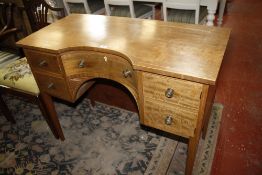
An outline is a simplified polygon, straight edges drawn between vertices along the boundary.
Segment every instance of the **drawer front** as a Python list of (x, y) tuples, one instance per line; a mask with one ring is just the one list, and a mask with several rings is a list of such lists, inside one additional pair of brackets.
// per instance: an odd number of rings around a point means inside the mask
[(34, 75), (36, 79), (41, 92), (45, 92), (55, 97), (57, 97), (66, 100), (71, 100), (70, 95), (70, 94), (67, 89), (67, 85), (64, 79), (40, 73), (34, 73)]
[(184, 80), (173, 78), (147, 73), (143, 73), (143, 93), (145, 97), (146, 97), (176, 104), (180, 104), (192, 106), (197, 106), (199, 103), (202, 90), (202, 84), (191, 82)]
[(75, 76), (79, 75), (84, 76), (101, 78), (105, 78), (117, 81), (118, 82), (123, 83), (136, 89), (136, 79), (135, 74), (131, 65), (127, 60), (121, 57), (114, 55), (110, 54), (91, 51), (78, 51), (74, 52), (69, 52), (61, 56), (65, 71), (67, 76)]
[(192, 109), (190, 110), (182, 108), (172, 106), (171, 104), (166, 104), (159, 101), (157, 101), (153, 99), (146, 98), (144, 101), (144, 119), (143, 124), (148, 126), (162, 130), (170, 133), (175, 134), (186, 137), (189, 137), (194, 135), (194, 131), (196, 127), (198, 111), (197, 109)]
[(61, 72), (61, 68), (60, 68), (57, 56), (53, 54), (44, 53), (36, 51), (26, 50), (25, 52), (28, 60), (32, 69), (33, 70), (44, 71), (53, 72), (51, 73), (56, 73), (60, 74)]
[(201, 94), (203, 85), (201, 84), (164, 76), (147, 73), (143, 73), (142, 77), (143, 87), (143, 97), (144, 111), (143, 124), (151, 127), (160, 129), (168, 132), (186, 137), (194, 136), (194, 131), (196, 127), (197, 122), (200, 103)]

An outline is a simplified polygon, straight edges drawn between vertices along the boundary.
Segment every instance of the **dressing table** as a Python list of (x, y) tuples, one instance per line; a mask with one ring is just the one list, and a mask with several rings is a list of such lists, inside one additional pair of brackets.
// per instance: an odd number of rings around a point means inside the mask
[(131, 93), (137, 104), (141, 124), (189, 139), (188, 154), (186, 169), (186, 174), (191, 174), (202, 129), (204, 136), (215, 93), (215, 89), (224, 54), (231, 30), (220, 28), (158, 21), (94, 15), (86, 15), (74, 14), (60, 20), (40, 30), (21, 40), (17, 44), (23, 48), (48, 110), (53, 127), (61, 140), (65, 140), (51, 97), (56, 97), (73, 103), (99, 78), (109, 79), (122, 84)]

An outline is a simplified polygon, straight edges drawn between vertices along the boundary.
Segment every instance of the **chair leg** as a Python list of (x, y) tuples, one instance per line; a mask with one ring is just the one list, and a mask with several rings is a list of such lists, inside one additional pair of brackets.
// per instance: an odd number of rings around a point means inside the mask
[(218, 26), (221, 26), (223, 21), (223, 17), (226, 4), (226, 0), (220, 0), (219, 11), (218, 20), (217, 24), (218, 22)]
[(9, 110), (2, 97), (2, 95), (0, 92), (0, 109), (8, 121), (13, 122), (11, 123), (16, 123), (14, 118)]
[(51, 121), (49, 112), (48, 111), (45, 106), (44, 102), (42, 100), (40, 94), (37, 98), (37, 102), (40, 110), (42, 113), (42, 114), (46, 121), (49, 126), (49, 127), (51, 130), (56, 139), (59, 139), (59, 136), (56, 130), (54, 125)]

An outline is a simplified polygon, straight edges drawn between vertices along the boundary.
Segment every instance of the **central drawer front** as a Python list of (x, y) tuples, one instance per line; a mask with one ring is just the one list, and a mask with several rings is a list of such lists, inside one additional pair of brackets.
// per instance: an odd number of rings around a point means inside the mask
[(66, 53), (61, 56), (65, 72), (66, 72), (66, 76), (73, 77), (82, 76), (86, 76), (98, 78), (105, 78), (109, 79), (114, 80), (132, 87), (134, 89), (136, 89), (136, 76), (132, 67), (130, 63), (125, 59), (119, 56), (111, 54), (99, 52), (91, 51), (72, 51)]
[(147, 73), (143, 73), (143, 82), (144, 112), (144, 116), (143, 123), (148, 126), (163, 130), (174, 134), (181, 135), (187, 137), (193, 136), (197, 124), (198, 114), (202, 89), (202, 84), (187, 81), (169, 77)]

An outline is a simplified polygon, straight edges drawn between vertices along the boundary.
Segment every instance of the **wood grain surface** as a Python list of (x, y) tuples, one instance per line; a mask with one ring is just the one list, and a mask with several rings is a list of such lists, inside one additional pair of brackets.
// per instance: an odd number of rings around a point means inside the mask
[(125, 57), (131, 61), (134, 69), (137, 70), (146, 71), (159, 74), (202, 83), (214, 85), (216, 81), (222, 61), (225, 50), (230, 33), (230, 29), (203, 26), (197, 25), (182, 24), (170, 22), (165, 22), (153, 20), (146, 20), (117, 17), (109, 17), (100, 15), (74, 14), (46, 27), (19, 41), (17, 44), (25, 48), (30, 48), (52, 53), (62, 53), (68, 50), (97, 50), (105, 52), (112, 53)]
[(49, 74), (45, 74), (41, 72), (34, 72), (34, 75), (38, 85), (41, 92), (44, 92), (56, 97), (66, 100), (72, 101), (71, 94), (69, 93), (67, 85), (65, 80), (62, 78), (54, 76), (52, 76)]
[[(145, 125), (149, 126), (178, 135), (186, 137), (194, 136), (194, 132), (197, 124), (199, 107), (200, 106), (201, 94), (203, 86), (202, 84), (196, 83), (191, 82), (173, 78), (166, 77), (149, 73), (142, 73), (143, 95), (143, 112), (144, 112), (142, 121)], [(165, 93), (168, 88), (174, 89), (174, 95), (170, 98), (166, 97)], [(172, 122), (169, 126), (165, 122), (165, 118), (169, 116), (172, 118)]]
[(31, 68), (37, 71), (45, 71), (54, 73), (59, 74), (63, 73), (61, 71), (61, 69), (58, 60), (58, 56), (54, 54), (50, 54), (42, 52), (39, 52), (31, 50), (25, 50), (27, 58), (28, 61), (31, 66)]
[[(122, 85), (132, 94), (139, 108), (140, 122), (145, 125), (188, 138), (189, 142), (186, 174), (191, 175), (201, 130), (205, 130), (209, 113), (215, 93), (217, 79), (230, 33), (230, 29), (157, 21), (95, 15), (87, 15), (73, 14), (36, 32), (17, 43), (24, 48), (25, 53), (40, 90), (48, 103), (52, 103), (52, 96), (73, 102), (76, 100), (100, 78), (112, 80)], [(57, 130), (60, 138), (64, 139), (54, 108), (51, 104), (48, 108), (51, 112)], [(168, 89), (174, 93), (170, 96), (166, 95)], [(130, 74), (123, 74), (128, 70)]]
[[(70, 87), (75, 86), (75, 80), (78, 79), (78, 82), (82, 82), (78, 84), (81, 85), (88, 80), (100, 78), (110, 79), (119, 83), (126, 87), (132, 94), (137, 101), (137, 84), (136, 75), (134, 71), (130, 62), (124, 58), (116, 55), (106, 53), (90, 51), (72, 51), (70, 52), (66, 52), (61, 55), (62, 64), (65, 71), (65, 76), (69, 79)], [(126, 77), (124, 74), (125, 71), (129, 71), (129, 73)], [(78, 88), (72, 92), (77, 92)]]

